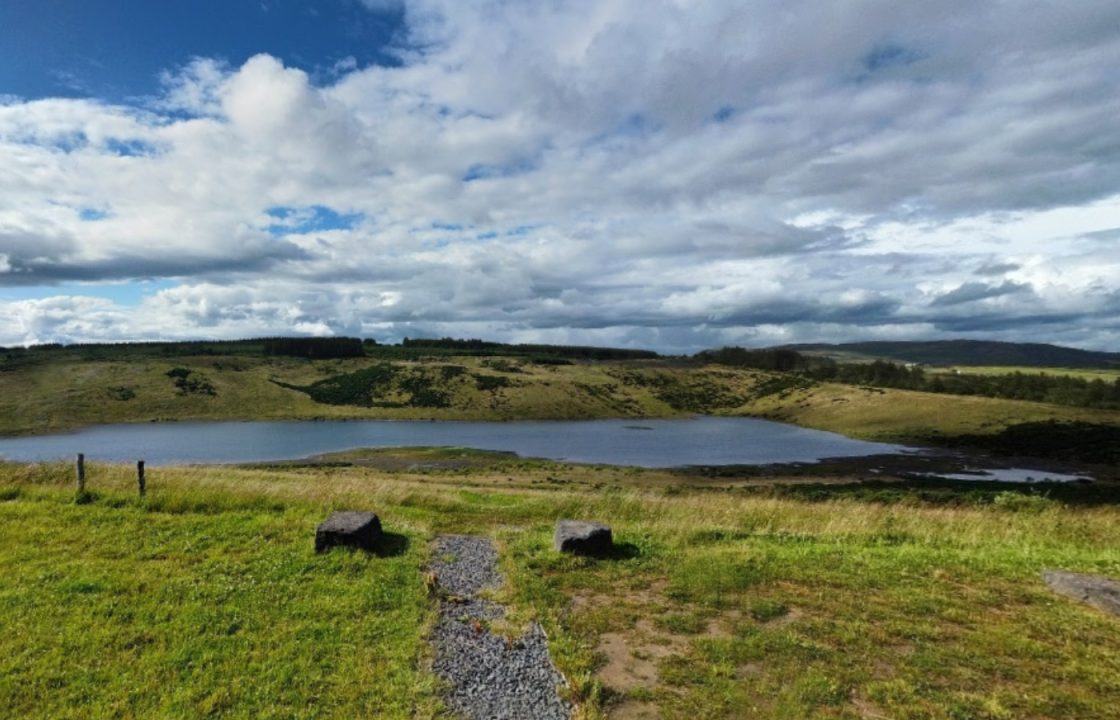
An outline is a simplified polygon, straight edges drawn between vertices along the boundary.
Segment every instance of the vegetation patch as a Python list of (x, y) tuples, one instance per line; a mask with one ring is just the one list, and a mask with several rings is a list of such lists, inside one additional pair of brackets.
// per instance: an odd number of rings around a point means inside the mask
[(120, 401), (129, 401), (136, 397), (135, 389), (127, 386), (114, 386), (106, 389), (106, 394), (112, 399)]
[(481, 365), (497, 372), (516, 374), (524, 374), (524, 370), (517, 363), (505, 358), (486, 358), (481, 361)]
[(193, 395), (216, 396), (216, 390), (209, 380), (204, 376), (186, 368), (176, 366), (164, 374), (172, 379), (179, 395)]
[(995, 434), (987, 435), (970, 434), (950, 438), (931, 438), (931, 441), (958, 446), (974, 447), (1002, 455), (1052, 458), (1069, 461), (1115, 465), (1120, 464), (1120, 426), (1081, 422), (1067, 422), (1047, 421), (1014, 424)]
[(536, 365), (553, 366), (566, 366), (575, 364), (572, 360), (562, 357), (543, 355), (531, 355), (527, 357), (528, 362)]
[[(274, 380), (277, 385), (306, 393), (315, 401), (323, 404), (368, 407), (399, 407), (442, 408), (450, 406), (450, 394), (440, 388), (438, 380), (420, 368), (404, 368), (388, 363), (379, 364), (352, 372), (332, 376), (305, 386), (290, 384)], [(444, 366), (434, 371), (444, 380), (464, 374), (453, 366)]]
[(403, 375), (399, 381), (399, 386), (401, 390), (409, 394), (406, 404), (414, 407), (429, 408), (444, 408), (450, 406), (450, 395), (445, 391), (436, 385), (428, 375), (422, 371), (413, 369), (410, 373)]
[(756, 350), (729, 347), (698, 353), (694, 358), (702, 362), (781, 372), (787, 376), (861, 386), (902, 389), (934, 393), (997, 398), (1103, 409), (1120, 409), (1120, 377), (1109, 381), (1102, 377), (1085, 377), (1067, 373), (1025, 372), (1020, 371), (976, 374), (957, 372), (927, 373), (922, 366), (884, 361), (840, 363), (826, 357), (808, 356), (789, 349)]
[(819, 384), (812, 380), (798, 375), (787, 375), (774, 376), (764, 380), (754, 387), (750, 394), (752, 399), (759, 399), (775, 395), (782, 399), (788, 396), (792, 391), (809, 389)]
[(649, 373), (638, 372), (628, 376), (639, 384), (650, 388), (656, 397), (677, 411), (698, 412), (705, 413), (742, 406), (748, 398), (735, 392), (724, 380), (707, 374)]
[(474, 376), (477, 389), (486, 392), (492, 392), (502, 388), (509, 387), (511, 384), (510, 379), (502, 376), (484, 375), (476, 375)]
[(467, 367), (460, 365), (442, 365), (440, 368), (440, 374), (442, 379), (446, 381), (460, 376), (467, 372)]
[(694, 553), (672, 570), (668, 591), (669, 596), (678, 600), (720, 608), (732, 597), (751, 587), (768, 579), (768, 569), (765, 562), (757, 558), (729, 557), (719, 551)]
[(348, 405), (370, 407), (390, 388), (397, 373), (396, 367), (388, 363), (380, 363), (373, 366), (352, 372), (332, 376), (305, 386), (301, 386), (274, 381), (277, 385), (306, 393), (316, 402), (333, 405)]

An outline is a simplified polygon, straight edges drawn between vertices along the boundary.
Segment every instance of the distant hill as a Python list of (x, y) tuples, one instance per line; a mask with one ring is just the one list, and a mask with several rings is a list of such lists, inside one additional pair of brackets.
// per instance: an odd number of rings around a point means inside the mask
[(1019, 343), (967, 340), (948, 340), (944, 341), (877, 341), (833, 344), (823, 343), (786, 345), (781, 347), (804, 353), (826, 355), (839, 360), (880, 359), (936, 365), (1011, 366), (1094, 368), (1105, 367), (1120, 367), (1120, 353), (1092, 351), (1040, 343)]

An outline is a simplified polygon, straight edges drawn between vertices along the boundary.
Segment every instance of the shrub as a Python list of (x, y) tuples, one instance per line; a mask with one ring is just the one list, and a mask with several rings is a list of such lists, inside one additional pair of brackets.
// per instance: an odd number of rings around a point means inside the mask
[(186, 368), (177, 367), (168, 371), (165, 375), (174, 379), (174, 383), (180, 395), (194, 394), (201, 395), (216, 396), (216, 390), (208, 379)]
[(510, 386), (510, 382), (508, 378), (500, 376), (479, 375), (475, 375), (476, 387), (481, 391), (491, 391)]
[(107, 394), (110, 398), (122, 401), (127, 401), (133, 399), (136, 394), (133, 388), (125, 386), (115, 386), (106, 389)]
[(375, 397), (384, 393), (390, 386), (396, 374), (395, 367), (388, 363), (381, 363), (374, 366), (353, 372), (333, 376), (316, 382), (307, 386), (298, 386), (277, 382), (278, 385), (306, 393), (316, 402), (335, 405), (373, 406)]

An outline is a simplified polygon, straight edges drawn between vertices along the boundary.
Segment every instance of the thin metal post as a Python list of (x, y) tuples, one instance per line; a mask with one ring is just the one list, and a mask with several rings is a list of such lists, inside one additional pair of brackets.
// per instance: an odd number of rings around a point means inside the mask
[(139, 492), (141, 499), (145, 496), (146, 485), (145, 474), (145, 461), (140, 459), (137, 463), (137, 473)]
[(76, 468), (76, 475), (79, 494), (85, 492), (85, 473), (84, 454), (80, 453), (77, 455)]

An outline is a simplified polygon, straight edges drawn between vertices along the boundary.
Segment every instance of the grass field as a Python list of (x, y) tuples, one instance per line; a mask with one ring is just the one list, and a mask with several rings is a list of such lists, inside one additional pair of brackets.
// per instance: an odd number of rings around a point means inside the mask
[[(1120, 575), (1120, 510), (1114, 505), (1075, 505), (1012, 491), (935, 503), (904, 496), (889, 504), (843, 497), (805, 501), (723, 481), (707, 487), (667, 483), (663, 473), (492, 459), (467, 453), (459, 465), (428, 464), (426, 472), (358, 467), (154, 469), (145, 502), (137, 501), (128, 468), (94, 465), (89, 472), (90, 499), (76, 504), (69, 467), (0, 465), (0, 706), (15, 718), (440, 717), (438, 687), (426, 671), (425, 633), (434, 606), (423, 577), (429, 539), (444, 531), (484, 533), (499, 541), (507, 583), (499, 595), (515, 609), (510, 630), (531, 617), (542, 620), (581, 717), (759, 718), (1120, 718), (1120, 621), (1046, 591), (1038, 572), (1049, 567)], [(331, 508), (375, 508), (394, 537), (381, 556), (312, 553), (313, 527)], [(550, 528), (557, 517), (592, 517), (612, 523), (620, 551), (610, 560), (560, 558), (549, 549)], [(448, 459), (449, 451), (417, 451), (406, 458)]]
[(1049, 421), (1079, 421), (1109, 425), (1120, 424), (1120, 412), (975, 396), (964, 396), (826, 383), (803, 389), (793, 389), (785, 393), (760, 398), (735, 411), (740, 414), (750, 414), (868, 439), (917, 442), (968, 434), (993, 434), (1014, 424)]
[(0, 434), (56, 431), (96, 423), (190, 420), (379, 418), (396, 419), (581, 419), (611, 417), (668, 417), (695, 413), (760, 416), (869, 439), (916, 442), (965, 434), (991, 434), (1018, 423), (1054, 420), (1120, 425), (1120, 412), (980, 397), (968, 397), (803, 381), (791, 376), (714, 366), (700, 367), (661, 361), (607, 362), (543, 365), (521, 358), (442, 357), (426, 361), (388, 361), (373, 358), (313, 361), (285, 358), (199, 356), (163, 359), (85, 360), (66, 356), (59, 360), (25, 364), (0, 372)]

